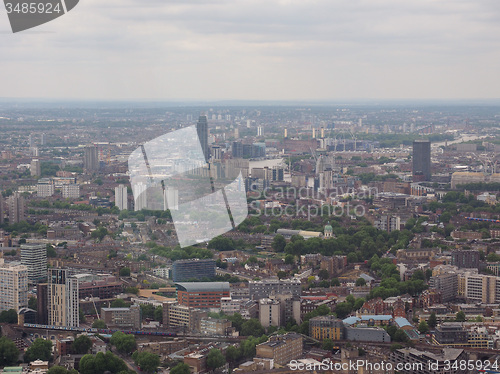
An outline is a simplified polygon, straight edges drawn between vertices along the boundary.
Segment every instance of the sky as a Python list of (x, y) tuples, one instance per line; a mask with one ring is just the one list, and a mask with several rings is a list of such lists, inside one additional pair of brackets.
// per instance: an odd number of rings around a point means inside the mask
[(500, 2), (496, 0), (157, 0), (80, 0), (79, 4), (69, 13), (51, 22), (30, 30), (12, 34), (5, 8), (0, 4), (0, 98), (78, 99), (93, 100), (300, 100), (306, 101), (355, 99), (500, 99)]

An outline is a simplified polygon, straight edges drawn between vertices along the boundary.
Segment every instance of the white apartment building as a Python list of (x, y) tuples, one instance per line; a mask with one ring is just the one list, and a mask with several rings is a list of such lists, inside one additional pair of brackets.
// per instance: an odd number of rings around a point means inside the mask
[(232, 297), (224, 297), (222, 298), (221, 299), (221, 311), (225, 313), (223, 314), (231, 315), (235, 313), (240, 313), (243, 300), (235, 299), (237, 300), (230, 298)]
[(61, 186), (62, 196), (63, 198), (68, 199), (75, 199), (80, 197), (80, 185), (76, 184), (64, 184)]
[(484, 303), (489, 304), (496, 303), (500, 302), (500, 277), (493, 276), (489, 275), (479, 274), (470, 275), (466, 275), (465, 282), (465, 294), (466, 298), (472, 301)]
[(45, 244), (22, 244), (21, 247), (21, 264), (26, 266), (28, 270), (28, 278), (30, 283), (37, 283), (43, 281), (47, 278), (47, 250)]
[(281, 304), (279, 300), (271, 299), (265, 298), (267, 299), (259, 299), (259, 316), (260, 322), (262, 326), (267, 328), (270, 326), (281, 326), (283, 321), (282, 322), (282, 317)]
[(53, 183), (54, 182), (49, 179), (40, 179), (37, 185), (37, 193), (38, 197), (49, 197), (54, 195), (55, 191), (55, 187)]
[(121, 184), (117, 187), (115, 187), (115, 206), (116, 206), (121, 210), (123, 210), (128, 209), (127, 188), (125, 185)]
[(4, 259), (0, 257), (0, 312), (3, 311), (13, 309), (17, 312), (22, 308), (28, 306), (28, 270), (26, 266), (22, 265), (18, 262), (14, 262), (9, 264), (5, 264)]

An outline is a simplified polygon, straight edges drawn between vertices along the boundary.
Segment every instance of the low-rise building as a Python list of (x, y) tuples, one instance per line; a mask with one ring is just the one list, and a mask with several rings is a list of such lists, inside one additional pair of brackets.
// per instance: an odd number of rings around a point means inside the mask
[(200, 322), (200, 331), (202, 334), (214, 336), (227, 336), (232, 335), (234, 330), (232, 327), (232, 322), (226, 319), (218, 319), (207, 317), (203, 317)]
[(139, 343), (137, 347), (138, 347), (139, 352), (147, 351), (156, 354), (160, 356), (166, 356), (183, 349), (187, 348), (189, 345), (187, 341), (188, 340), (176, 338), (174, 340), (142, 343)]
[(375, 342), (388, 343), (392, 341), (388, 333), (382, 328), (378, 327), (374, 327), (362, 326), (352, 327), (346, 326), (344, 332), (345, 340), (352, 341), (371, 342)]
[(445, 374), (464, 374), (469, 372), (467, 368), (459, 364), (462, 362), (467, 362), (468, 357), (465, 351), (461, 349), (446, 348), (439, 354), (423, 351), (412, 348), (407, 348), (394, 351), (391, 355), (390, 360), (394, 367), (398, 365), (404, 365), (404, 373), (415, 374), (434, 374), (438, 373)]
[(257, 357), (273, 359), (276, 364), (281, 365), (285, 365), (292, 360), (299, 358), (303, 353), (303, 339), (301, 335), (294, 333), (287, 333), (289, 334), (272, 336), (269, 340), (256, 346), (256, 353)]
[(468, 341), (467, 333), (463, 327), (462, 323), (450, 322), (448, 323), (443, 323), (436, 327), (433, 337), (433, 343), (440, 345), (457, 345), (462, 346), (467, 345)]
[(40, 197), (49, 197), (55, 194), (55, 187), (52, 180), (48, 179), (49, 178), (39, 179), (37, 186), (37, 196)]
[(230, 287), (228, 282), (187, 282), (185, 283), (176, 283), (178, 300), (179, 304), (200, 309), (219, 308), (221, 307), (221, 298), (230, 296)]
[(458, 277), (456, 273), (444, 273), (446, 274), (441, 274), (431, 277), (429, 281), (429, 288), (440, 292), (442, 302), (447, 302), (455, 300), (458, 294)]
[(175, 302), (165, 302), (163, 305), (163, 323), (164, 327), (168, 328), (175, 327), (181, 327), (186, 331), (196, 332), (200, 331), (201, 319), (207, 316), (207, 312), (202, 310), (188, 307), (184, 305), (181, 305)]
[(76, 184), (63, 184), (61, 187), (62, 197), (65, 199), (76, 199), (80, 197), (80, 185)]
[(315, 339), (322, 340), (324, 339), (341, 340), (343, 339), (343, 335), (344, 325), (342, 321), (333, 316), (329, 315), (327, 316), (322, 316), (311, 318), (309, 321), (309, 326), (310, 336)]
[(283, 294), (290, 294), (293, 296), (300, 296), (301, 292), (301, 284), (300, 280), (294, 279), (287, 279), (283, 280), (273, 279), (267, 279), (269, 280), (255, 281), (249, 281), (249, 298), (255, 300), (259, 300), (263, 298), (267, 298), (272, 295)]
[(106, 324), (110, 328), (117, 327), (121, 328), (140, 329), (141, 327), (141, 309), (139, 305), (133, 305), (128, 308), (101, 308), (101, 318)]

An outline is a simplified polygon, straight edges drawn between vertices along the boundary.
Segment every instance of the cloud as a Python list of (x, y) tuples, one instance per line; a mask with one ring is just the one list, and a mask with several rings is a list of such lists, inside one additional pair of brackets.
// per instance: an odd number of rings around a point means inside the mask
[(370, 97), (499, 97), (500, 80), (496, 66), (500, 58), (500, 8), (496, 0), (457, 0), (452, 2), (433, 0), (406, 2), (398, 0), (209, 0), (205, 1), (159, 0), (85, 0), (64, 17), (27, 33), (9, 34), (6, 16), (0, 24), (0, 52), (2, 63), (0, 96), (34, 96), (102, 98), (299, 99)]

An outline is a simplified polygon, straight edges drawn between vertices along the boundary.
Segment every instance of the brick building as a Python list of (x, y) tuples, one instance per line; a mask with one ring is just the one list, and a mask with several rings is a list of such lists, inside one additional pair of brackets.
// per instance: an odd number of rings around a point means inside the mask
[(185, 306), (203, 309), (216, 308), (221, 308), (221, 298), (230, 296), (230, 287), (228, 282), (188, 282), (186, 283), (176, 283), (178, 303)]

